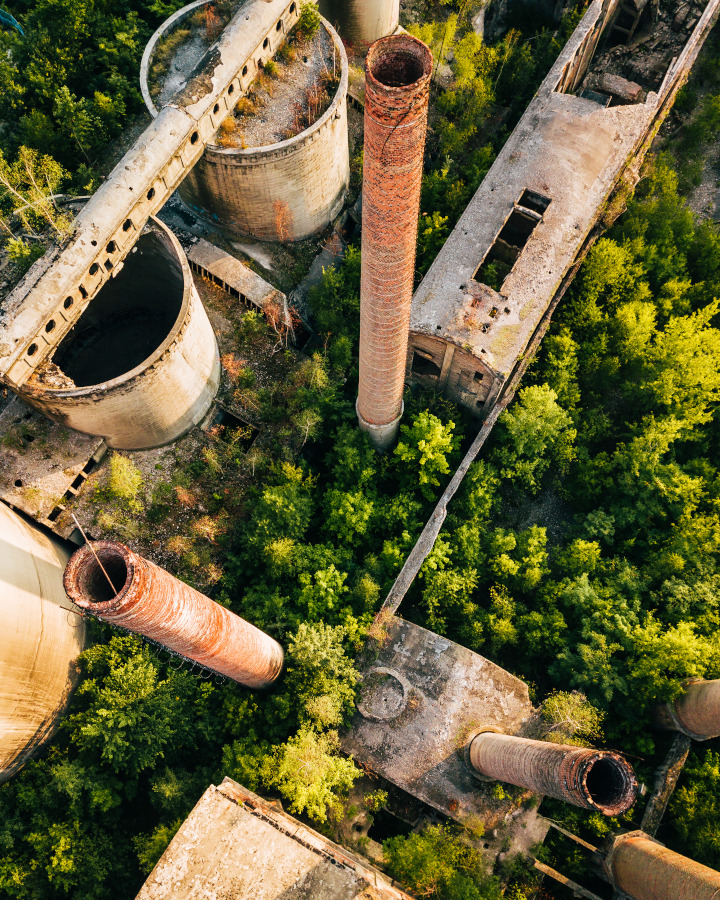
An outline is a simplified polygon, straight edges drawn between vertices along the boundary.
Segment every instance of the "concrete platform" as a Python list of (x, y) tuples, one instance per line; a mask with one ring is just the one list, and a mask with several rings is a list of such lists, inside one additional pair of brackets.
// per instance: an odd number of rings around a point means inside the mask
[(520, 733), (535, 717), (526, 684), (478, 654), (396, 616), (385, 627), (386, 635), (376, 656), (362, 671), (363, 680), (356, 713), (351, 726), (342, 739), (342, 746), (356, 761), (442, 813), (461, 822), (486, 818), (487, 802), (482, 782), (468, 770), (464, 760), (466, 747), (479, 729), (497, 728), (510, 733)]
[(137, 900), (224, 900), (366, 900), (410, 900), (409, 896), (391, 883), (368, 863), (284, 813), (278, 803), (269, 803), (226, 777), (219, 787), (210, 786), (179, 830), (137, 896)]
[[(0, 458), (0, 498), (13, 508), (23, 512), (40, 522), (56, 530), (56, 520), (65, 507), (65, 502), (77, 494), (89, 473), (102, 458), (107, 448), (101, 438), (80, 433), (50, 420), (24, 403), (19, 397), (14, 397), (0, 414), (0, 443), (2, 447)], [(65, 538), (70, 534), (71, 528), (61, 533)]]

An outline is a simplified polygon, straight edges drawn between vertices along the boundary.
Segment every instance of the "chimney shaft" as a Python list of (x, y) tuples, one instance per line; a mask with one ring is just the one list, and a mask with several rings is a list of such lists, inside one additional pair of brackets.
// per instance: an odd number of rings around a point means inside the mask
[(366, 75), (363, 189), (359, 383), (357, 409), (360, 427), (369, 433), (376, 449), (383, 451), (394, 444), (402, 412), (411, 298), (413, 293), (417, 232), (432, 60), (430, 49), (416, 38), (403, 34), (384, 38), (371, 45), (365, 64)]
[(635, 802), (638, 785), (632, 769), (626, 761), (616, 753), (581, 748), (483, 731), (472, 740), (469, 751), (470, 763), (479, 774), (497, 780), (506, 782), (588, 809), (593, 809), (612, 816), (622, 814)]
[(105, 621), (149, 638), (183, 656), (249, 687), (267, 687), (279, 676), (283, 663), (283, 650), (277, 642), (250, 624), (120, 543), (99, 540), (91, 545), (108, 574), (117, 594), (113, 592), (90, 547), (86, 545), (74, 553), (65, 569), (64, 586), (68, 597), (78, 606)]
[(606, 873), (614, 887), (635, 900), (716, 900), (720, 895), (720, 873), (670, 850), (640, 831), (634, 831), (616, 838), (605, 862)]
[(684, 693), (673, 701), (657, 708), (655, 717), (657, 725), (666, 729), (679, 731), (696, 740), (705, 740), (720, 736), (720, 680), (704, 681), (705, 680), (688, 681), (684, 686)]

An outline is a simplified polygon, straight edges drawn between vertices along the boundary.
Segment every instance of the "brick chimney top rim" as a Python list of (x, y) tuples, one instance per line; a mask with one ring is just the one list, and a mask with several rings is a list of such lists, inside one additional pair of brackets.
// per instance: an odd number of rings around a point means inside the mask
[[(99, 615), (112, 611), (124, 600), (135, 577), (137, 557), (129, 548), (119, 542), (107, 541), (92, 541), (92, 550), (88, 543), (76, 551), (70, 559), (65, 570), (63, 581), (65, 590), (70, 600), (76, 605), (94, 614)], [(104, 568), (105, 573), (97, 562), (98, 557)], [(107, 576), (108, 574), (114, 588), (111, 589)]]
[(366, 77), (375, 91), (397, 93), (415, 90), (428, 82), (432, 73), (433, 61), (432, 54), (428, 46), (417, 38), (407, 34), (397, 34), (382, 38), (373, 43), (368, 52), (365, 63)]

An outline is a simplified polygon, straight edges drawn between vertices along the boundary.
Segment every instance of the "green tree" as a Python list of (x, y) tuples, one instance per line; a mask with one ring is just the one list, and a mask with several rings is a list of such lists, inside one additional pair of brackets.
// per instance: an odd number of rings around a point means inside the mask
[(433, 499), (435, 493), (432, 488), (440, 485), (440, 476), (450, 472), (450, 463), (448, 458), (458, 447), (459, 439), (453, 436), (454, 422), (449, 422), (445, 426), (440, 419), (427, 411), (418, 414), (410, 426), (405, 425), (401, 426), (401, 438), (394, 450), (394, 454), (404, 465), (399, 471), (404, 482), (412, 484), (415, 478), (425, 499)]

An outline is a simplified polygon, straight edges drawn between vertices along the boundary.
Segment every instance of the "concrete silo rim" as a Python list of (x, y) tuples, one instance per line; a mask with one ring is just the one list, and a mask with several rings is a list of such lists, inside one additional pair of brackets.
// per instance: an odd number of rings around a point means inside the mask
[(189, 320), (189, 311), (193, 295), (193, 277), (185, 254), (176, 236), (165, 224), (152, 215), (148, 221), (159, 230), (162, 235), (170, 241), (170, 245), (182, 270), (183, 296), (178, 314), (172, 327), (165, 338), (156, 350), (132, 369), (112, 379), (95, 384), (71, 388), (33, 388), (32, 395), (45, 398), (59, 397), (63, 398), (84, 397), (96, 394), (104, 394), (117, 388), (128, 386), (134, 381), (142, 377), (165, 356), (187, 327)]
[(159, 112), (154, 103), (150, 94), (148, 76), (150, 65), (159, 39), (181, 19), (196, 9), (209, 4), (214, 0), (196, 0), (178, 10), (162, 23), (154, 33), (146, 45), (141, 61), (139, 78), (142, 96), (148, 110), (152, 117), (156, 118)]

